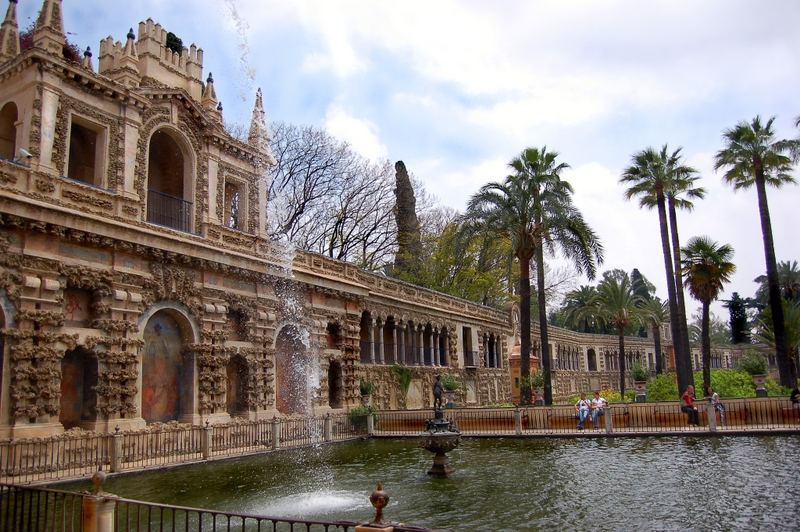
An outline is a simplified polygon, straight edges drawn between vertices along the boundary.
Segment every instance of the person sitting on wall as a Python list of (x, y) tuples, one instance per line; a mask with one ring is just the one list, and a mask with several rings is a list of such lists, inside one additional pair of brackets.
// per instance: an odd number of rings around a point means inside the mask
[(681, 406), (681, 410), (688, 415), (688, 424), (690, 425), (699, 426), (699, 413), (697, 408), (694, 404), (695, 398), (694, 386), (688, 385), (682, 396), (683, 405)]
[(592, 424), (595, 429), (599, 428), (598, 417), (604, 415), (604, 411), (608, 406), (608, 402), (605, 398), (601, 397), (599, 391), (594, 391), (594, 397), (591, 402), (591, 416)]
[(581, 392), (580, 397), (575, 406), (578, 418), (577, 430), (583, 430), (585, 421), (588, 418), (591, 407), (591, 403), (588, 399), (587, 401), (585, 392)]

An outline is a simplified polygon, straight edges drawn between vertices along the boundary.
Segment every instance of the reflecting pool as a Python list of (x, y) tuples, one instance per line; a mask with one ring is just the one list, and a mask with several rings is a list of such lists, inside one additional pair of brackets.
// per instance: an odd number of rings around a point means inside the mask
[[(367, 520), (373, 513), (367, 498), (377, 480), (382, 482), (392, 498), (385, 514), (388, 519), (443, 530), (672, 530), (791, 529), (796, 526), (800, 497), (789, 489), (798, 485), (800, 446), (799, 436), (764, 436), (756, 437), (693, 437), (574, 439), (466, 439), (450, 455), (456, 473), (449, 479), (431, 479), (426, 474), (433, 455), (417, 447), (415, 440), (369, 440), (182, 467), (168, 470), (112, 477), (106, 483), (105, 490), (127, 498), (250, 513), (313, 518)], [(71, 484), (69, 489), (86, 489), (86, 485)]]

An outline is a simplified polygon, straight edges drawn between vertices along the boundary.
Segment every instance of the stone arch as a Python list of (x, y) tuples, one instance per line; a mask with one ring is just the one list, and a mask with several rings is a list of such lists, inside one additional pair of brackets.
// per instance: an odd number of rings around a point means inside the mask
[(59, 422), (67, 429), (79, 426), (83, 423), (96, 421), (97, 415), (97, 396), (96, 389), (98, 382), (98, 360), (95, 354), (82, 347), (78, 348), (66, 352), (61, 362), (61, 386)]
[(292, 324), (287, 324), (281, 328), (276, 336), (275, 345), (276, 391), (276, 408), (282, 414), (305, 413), (309, 404), (309, 387), (308, 382), (310, 369), (307, 339), (300, 328)]
[(328, 321), (326, 327), (326, 349), (339, 349), (343, 342), (342, 325), (338, 321)]
[(190, 142), (182, 132), (168, 125), (164, 125), (155, 129), (148, 140), (147, 147), (147, 221), (153, 223), (186, 232), (192, 232), (193, 222), (194, 191), (196, 156)]
[(245, 358), (239, 354), (231, 356), (226, 366), (226, 406), (228, 414), (234, 416), (246, 414), (248, 409), (247, 398), (247, 387), (250, 377), (250, 373), (249, 366)]
[(0, 110), (0, 159), (14, 160), (16, 155), (16, 151), (18, 112), (17, 106), (15, 102), (11, 101), (4, 104)]
[(384, 318), (381, 329), (383, 348), (384, 358), (383, 360), (385, 364), (393, 364), (397, 362), (396, 353), (396, 347), (395, 343), (397, 323), (393, 315), (389, 315)]
[(196, 395), (196, 372), (194, 355), (187, 350), (188, 346), (198, 341), (199, 335), (198, 327), (185, 308), (181, 305), (170, 302), (162, 302), (154, 306), (142, 315), (139, 322), (144, 342), (141, 363), (141, 377), (140, 393), (141, 415), (148, 422), (161, 422), (189, 418), (195, 413)]
[(361, 363), (370, 363), (373, 361), (374, 353), (373, 322), (373, 317), (370, 311), (362, 311), (362, 315), (360, 325), (360, 340), (359, 344), (360, 348), (360, 359)]
[(327, 373), (328, 391), (328, 404), (330, 408), (341, 408), (343, 405), (343, 396), (344, 384), (342, 366), (340, 362), (336, 360), (330, 360)]

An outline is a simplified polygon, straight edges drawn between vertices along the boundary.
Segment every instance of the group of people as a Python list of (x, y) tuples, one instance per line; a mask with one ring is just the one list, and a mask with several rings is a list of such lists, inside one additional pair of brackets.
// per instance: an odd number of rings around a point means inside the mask
[[(688, 385), (682, 396), (682, 404), (681, 408), (682, 412), (686, 413), (688, 417), (688, 424), (691, 426), (699, 426), (699, 412), (695, 402), (695, 393), (693, 385)], [(710, 385), (706, 387), (705, 399), (713, 406), (715, 412), (719, 413), (721, 426), (725, 426), (725, 408), (717, 392), (716, 393)]]
[(603, 415), (605, 410), (608, 406), (608, 402), (605, 398), (601, 397), (599, 391), (595, 391), (593, 399), (591, 400), (586, 399), (585, 391), (580, 394), (580, 398), (575, 405), (577, 418), (578, 419), (577, 430), (583, 430), (586, 419), (591, 416), (592, 425), (595, 429), (599, 428), (599, 416)]

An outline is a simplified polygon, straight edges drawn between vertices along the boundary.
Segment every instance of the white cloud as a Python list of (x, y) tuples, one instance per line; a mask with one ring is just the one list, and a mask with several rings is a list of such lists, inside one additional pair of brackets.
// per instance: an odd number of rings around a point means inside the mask
[(330, 134), (349, 143), (354, 150), (365, 157), (372, 159), (378, 159), (385, 158), (388, 153), (386, 146), (380, 142), (377, 126), (372, 122), (352, 116), (338, 105), (331, 105), (327, 111), (324, 124)]

